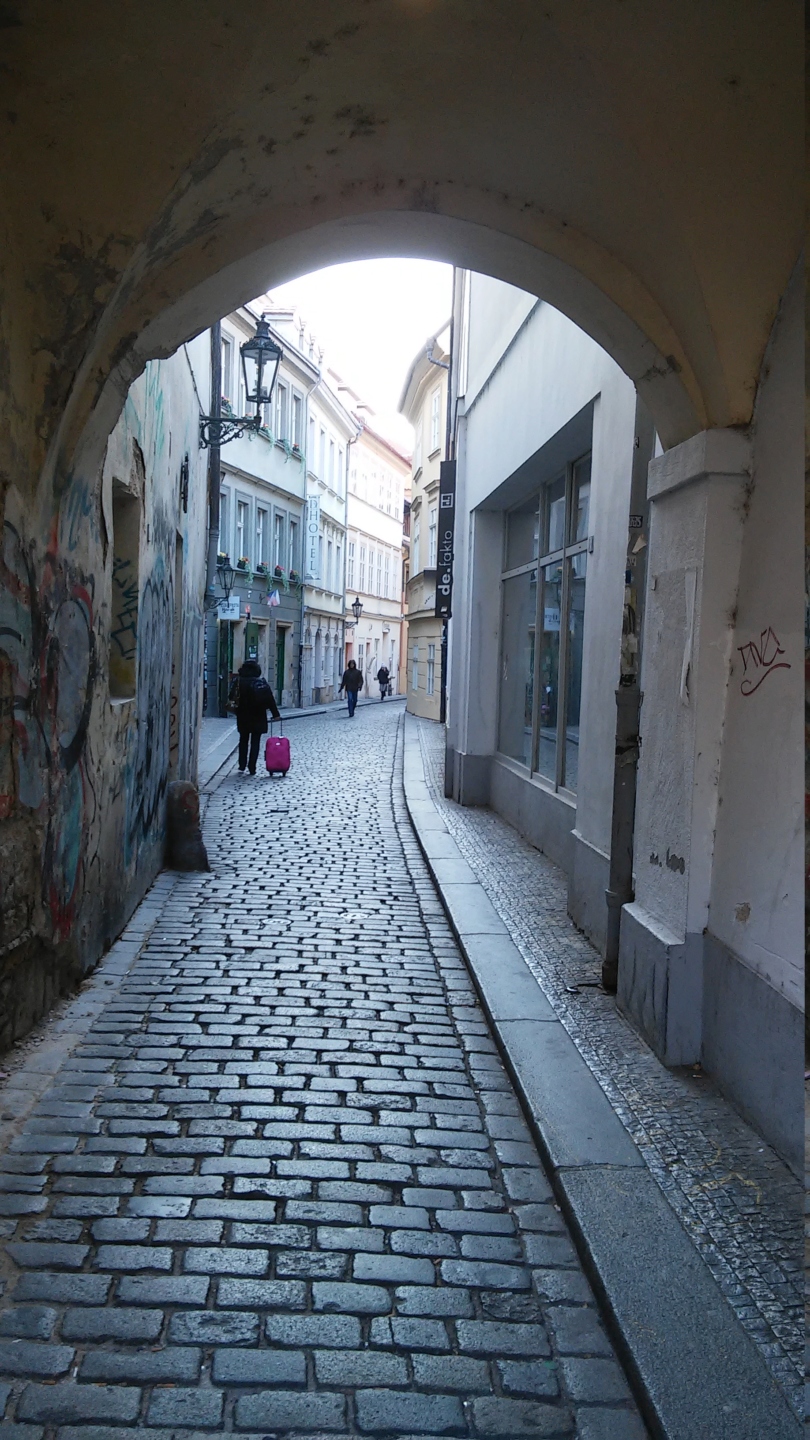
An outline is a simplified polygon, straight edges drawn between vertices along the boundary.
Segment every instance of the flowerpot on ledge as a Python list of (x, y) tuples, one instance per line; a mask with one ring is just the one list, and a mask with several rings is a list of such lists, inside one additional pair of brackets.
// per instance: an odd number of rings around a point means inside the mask
[(248, 557), (241, 557), (237, 562), (237, 564), (235, 568), (241, 572), (250, 572), (250, 562)]
[(255, 572), (257, 575), (266, 576), (269, 572), (269, 568), (266, 562), (260, 562), (256, 567)]

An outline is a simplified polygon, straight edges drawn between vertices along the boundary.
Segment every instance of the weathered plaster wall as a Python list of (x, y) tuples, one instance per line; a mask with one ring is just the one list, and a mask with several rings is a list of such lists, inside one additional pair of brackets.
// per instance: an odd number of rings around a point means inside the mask
[[(206, 494), (204, 463), (197, 441), (197, 410), (187, 358), (182, 351), (173, 361), (152, 363), (133, 388), (109, 444), (102, 474), (76, 476), (60, 496), (44, 481), (35, 507), (25, 503), (15, 486), (7, 493), (0, 565), (0, 1048), (25, 1031), (55, 996), (92, 965), (116, 934), (152, 879), (162, 860), (165, 792), (170, 766), (178, 779), (195, 777), (202, 648), (201, 595)], [(132, 700), (110, 700), (108, 681), (110, 652), (132, 645), (132, 629), (111, 627), (111, 599), (115, 541), (112, 522), (113, 476), (142, 497), (139, 582), (129, 613), (137, 622), (136, 693)], [(182, 597), (174, 596), (177, 536), (183, 543)], [(189, 454), (188, 509), (180, 498), (181, 464)], [(179, 645), (172, 646), (176, 610), (180, 618)], [(172, 674), (173, 649), (180, 669)]]
[(793, 1005), (803, 1006), (803, 613), (803, 430), (803, 277), (799, 272), (790, 288), (768, 352), (753, 425), (752, 487), (744, 534), (719, 787), (719, 806), (709, 918), (709, 931)]

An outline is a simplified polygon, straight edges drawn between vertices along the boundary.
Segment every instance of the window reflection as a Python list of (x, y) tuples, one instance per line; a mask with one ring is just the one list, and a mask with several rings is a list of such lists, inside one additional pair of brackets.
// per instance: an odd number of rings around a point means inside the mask
[[(523, 573), (502, 579), (502, 634), (500, 683), (499, 750), (557, 786), (577, 791), (578, 774), (588, 536), (590, 517), (591, 457), (586, 455), (507, 516), (504, 565), (507, 572), (523, 567)], [(539, 574), (532, 562), (556, 554), (558, 558), (541, 566)]]
[(566, 665), (567, 676), (566, 697), (566, 738), (564, 771), (562, 782), (568, 789), (576, 791), (578, 779), (579, 735), (580, 719), (587, 555), (583, 553), (569, 559), (568, 634)]
[(500, 694), (499, 751), (529, 767), (531, 752), (537, 572), (534, 570), (503, 581), (503, 594)]
[(542, 617), (542, 634), (538, 662), (539, 710), (536, 770), (553, 783), (556, 779), (556, 769), (559, 685), (560, 629), (562, 599), (562, 564), (558, 562), (543, 569)]

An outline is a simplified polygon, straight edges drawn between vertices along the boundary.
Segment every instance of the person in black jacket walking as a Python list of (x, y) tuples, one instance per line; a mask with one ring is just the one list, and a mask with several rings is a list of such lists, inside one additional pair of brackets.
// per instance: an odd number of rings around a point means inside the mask
[(349, 718), (353, 718), (360, 690), (364, 683), (363, 676), (354, 660), (350, 660), (346, 669), (343, 674), (338, 694), (345, 691), (346, 695)]
[(232, 683), (229, 694), (229, 708), (235, 708), (239, 742), (238, 771), (244, 773), (246, 765), (251, 775), (255, 775), (262, 735), (268, 731), (267, 713), (268, 708), (274, 720), (281, 717), (270, 685), (262, 675), (261, 668), (256, 661), (246, 661), (240, 668), (237, 676)]

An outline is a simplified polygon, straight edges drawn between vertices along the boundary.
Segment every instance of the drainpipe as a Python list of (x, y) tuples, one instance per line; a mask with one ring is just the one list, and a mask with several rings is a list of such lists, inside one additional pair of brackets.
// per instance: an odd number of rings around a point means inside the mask
[(637, 397), (625, 581), (625, 594), (619, 687), (615, 691), (617, 708), (609, 881), (606, 892), (607, 922), (605, 956), (602, 968), (602, 982), (606, 990), (615, 993), (618, 985), (621, 915), (623, 905), (633, 902), (634, 826), (638, 760), (641, 742), (639, 726), (643, 696), (640, 686), (640, 673), (648, 534), (647, 474), (655, 443), (653, 420)]
[[(208, 538), (206, 576), (206, 596), (212, 596), (215, 591), (220, 532), (221, 488), (220, 444), (212, 440), (208, 452)], [(210, 329), (211, 388), (209, 414), (217, 421), (221, 416), (222, 374), (221, 370), (222, 354), (221, 325), (217, 320)], [(214, 639), (213, 654), (208, 654), (208, 711), (215, 716), (219, 714), (219, 621), (214, 610), (211, 621), (211, 628)], [(218, 428), (213, 426), (213, 434), (218, 434)]]
[[(427, 352), (427, 357), (430, 362), (446, 369), (448, 373), (446, 411), (445, 460), (451, 460), (453, 448), (452, 410), (452, 387), (456, 289), (456, 268), (454, 265), (452, 281), (452, 295), (448, 363), (433, 359), (433, 341)], [(440, 650), (440, 725), (445, 726), (447, 719), (448, 642), (448, 619), (442, 621), (442, 632)]]

